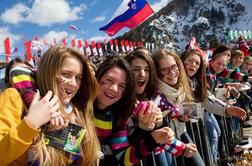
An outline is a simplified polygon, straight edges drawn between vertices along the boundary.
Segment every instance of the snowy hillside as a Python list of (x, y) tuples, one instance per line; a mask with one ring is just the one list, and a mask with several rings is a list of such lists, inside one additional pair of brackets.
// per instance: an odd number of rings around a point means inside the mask
[(177, 0), (173, 0), (157, 13), (142, 24), (137, 28), (128, 32), (122, 37), (125, 38), (141, 39), (145, 42), (153, 42), (160, 47), (169, 47), (173, 43), (175, 47), (183, 50), (191, 36), (195, 36), (197, 40), (202, 48), (208, 48), (216, 45), (216, 43), (225, 43), (229, 42), (228, 33), (231, 30), (252, 30), (252, 1), (250, 0)]

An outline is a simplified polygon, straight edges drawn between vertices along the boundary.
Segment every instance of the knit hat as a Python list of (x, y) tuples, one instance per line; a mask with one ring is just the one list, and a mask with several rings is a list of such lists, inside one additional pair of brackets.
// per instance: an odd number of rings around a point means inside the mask
[(212, 58), (210, 59), (213, 59), (217, 57), (219, 55), (221, 54), (219, 53), (222, 53), (228, 50), (230, 50), (227, 46), (223, 45), (222, 45), (218, 47), (213, 51)]

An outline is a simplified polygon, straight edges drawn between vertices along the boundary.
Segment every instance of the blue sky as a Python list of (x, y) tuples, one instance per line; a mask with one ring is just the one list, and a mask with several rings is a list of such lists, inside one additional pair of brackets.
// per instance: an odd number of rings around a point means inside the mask
[[(98, 29), (106, 24), (120, 5), (123, 0), (25, 0), (0, 0), (0, 54), (4, 52), (3, 45), (3, 41), (6, 37), (10, 37), (12, 47), (17, 46), (19, 50), (17, 54), (24, 54), (24, 48), (22, 41), (23, 36), (25, 36), (26, 40), (30, 40), (37, 36), (41, 39), (43, 36), (49, 44), (55, 37), (57, 41), (61, 41), (62, 38), (66, 38), (69, 46), (72, 38), (86, 40), (98, 40), (103, 41), (105, 37), (109, 40), (109, 36)], [(152, 7), (154, 11), (158, 11), (172, 0), (146, 0)], [(78, 28), (78, 31), (72, 30), (68, 27), (72, 24)], [(122, 34), (129, 29), (122, 29), (115, 37)]]

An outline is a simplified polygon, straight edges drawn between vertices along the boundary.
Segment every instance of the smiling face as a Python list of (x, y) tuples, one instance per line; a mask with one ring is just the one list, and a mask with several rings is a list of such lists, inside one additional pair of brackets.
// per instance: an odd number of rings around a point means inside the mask
[(219, 56), (210, 61), (210, 66), (213, 70), (216, 74), (217, 72), (217, 74), (222, 72), (226, 67), (229, 61), (229, 60), (228, 56), (224, 55), (220, 56)]
[(187, 76), (192, 77), (196, 74), (200, 66), (201, 61), (200, 57), (196, 54), (192, 54), (188, 56), (184, 61), (185, 68), (187, 75)]
[(233, 57), (231, 60), (231, 63), (234, 68), (240, 67), (243, 62), (243, 56), (235, 56), (237, 57)]
[(165, 56), (160, 60), (159, 61), (159, 76), (161, 80), (171, 86), (177, 84), (179, 76), (179, 70), (175, 60), (173, 57), (168, 55), (169, 56)]
[(99, 82), (101, 91), (99, 96), (97, 98), (97, 105), (99, 109), (105, 109), (109, 106), (110, 106), (120, 100), (124, 93), (126, 88), (126, 72), (122, 69), (118, 67), (113, 67), (109, 69), (108, 69), (101, 78)]
[(135, 78), (136, 86), (136, 92), (137, 94), (141, 94), (143, 93), (145, 89), (147, 84), (148, 84), (150, 75), (150, 68), (146, 61), (145, 60), (140, 58), (135, 58), (137, 59), (132, 60), (131, 64), (131, 68), (133, 72)]
[(247, 72), (252, 69), (252, 57), (246, 57), (244, 60), (242, 65), (241, 68), (242, 71)]
[(61, 102), (63, 106), (67, 105), (75, 95), (78, 91), (80, 87), (82, 76), (83, 66), (79, 59), (77, 57), (71, 56), (73, 57), (66, 57), (63, 61), (62, 66), (60, 70), (57, 82), (58, 82), (57, 90), (59, 94), (58, 95)]

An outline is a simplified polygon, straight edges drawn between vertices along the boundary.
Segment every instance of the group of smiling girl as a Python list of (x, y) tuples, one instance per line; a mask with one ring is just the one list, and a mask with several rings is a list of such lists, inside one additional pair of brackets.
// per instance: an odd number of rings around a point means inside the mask
[[(191, 118), (186, 115), (182, 115), (179, 109), (179, 105), (184, 102), (200, 102), (206, 110), (223, 116), (230, 115), (245, 119), (246, 113), (238, 107), (229, 107), (212, 103), (211, 93), (208, 89), (206, 81), (206, 69), (200, 51), (187, 50), (180, 58), (176, 52), (165, 49), (158, 50), (152, 54), (144, 48), (137, 48), (126, 56), (117, 56), (109, 57), (96, 69), (76, 50), (60, 45), (52, 46), (43, 56), (37, 72), (25, 64), (17, 62), (7, 71), (13, 71), (17, 65), (24, 71), (28, 70), (34, 73), (33, 78), (20, 74), (22, 85), (16, 83), (8, 72), (9, 87), (0, 94), (0, 165), (55, 165), (59, 166), (68, 165), (135, 165), (141, 161), (146, 165), (152, 165), (153, 157), (157, 165), (171, 166), (175, 163), (180, 166), (182, 161), (187, 165), (200, 166), (205, 165), (195, 145), (187, 133), (185, 123)], [(78, 154), (73, 154), (45, 144), (44, 130), (59, 131), (67, 127), (70, 123), (77, 124), (86, 130), (80, 145)], [(222, 72), (216, 69), (225, 54), (221, 54), (212, 59), (208, 66), (217, 74)], [(27, 103), (25, 97), (29, 86), (36, 86), (32, 101)], [(184, 156), (184, 160), (174, 160), (173, 156)]]

